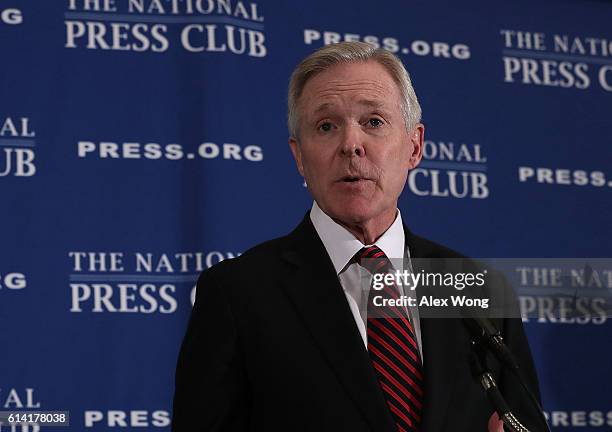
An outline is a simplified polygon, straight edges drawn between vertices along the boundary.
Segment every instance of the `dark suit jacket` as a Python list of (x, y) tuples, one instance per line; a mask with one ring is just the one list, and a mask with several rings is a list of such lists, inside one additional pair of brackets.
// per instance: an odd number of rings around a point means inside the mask
[[(173, 412), (173, 431), (346, 431), (396, 431), (369, 357), (330, 259), (307, 214), (299, 226), (287, 236), (261, 244), (237, 258), (224, 261), (203, 272), (198, 282), (196, 300), (178, 361)], [(430, 432), (453, 431), (485, 431), (493, 410), (480, 387), (471, 375), (468, 365), (470, 337), (459, 319), (421, 319), (426, 397), (421, 430)], [(499, 321), (507, 343), (517, 358), (531, 388), (537, 392), (538, 385), (529, 350), (520, 319)], [(536, 415), (514, 378), (494, 367), (503, 394), (522, 422), (536, 430), (540, 428)], [(406, 241), (413, 257), (460, 257), (455, 252), (413, 234), (405, 227)]]

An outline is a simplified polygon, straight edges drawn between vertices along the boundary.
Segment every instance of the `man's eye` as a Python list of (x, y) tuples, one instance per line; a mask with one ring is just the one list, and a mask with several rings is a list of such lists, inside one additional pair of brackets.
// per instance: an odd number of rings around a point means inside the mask
[(368, 120), (368, 125), (372, 127), (377, 128), (383, 125), (383, 123), (380, 119), (376, 118), (372, 118)]
[(326, 122), (319, 125), (319, 129), (324, 132), (328, 132), (332, 130), (332, 124), (328, 122)]

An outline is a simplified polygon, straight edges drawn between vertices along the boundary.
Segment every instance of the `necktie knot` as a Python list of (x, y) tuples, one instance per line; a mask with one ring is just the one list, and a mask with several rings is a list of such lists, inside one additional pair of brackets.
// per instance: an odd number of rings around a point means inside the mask
[(392, 265), (389, 259), (383, 251), (378, 246), (374, 245), (373, 246), (365, 247), (356, 253), (356, 258), (360, 265), (365, 268), (373, 274), (389, 272), (392, 269)]

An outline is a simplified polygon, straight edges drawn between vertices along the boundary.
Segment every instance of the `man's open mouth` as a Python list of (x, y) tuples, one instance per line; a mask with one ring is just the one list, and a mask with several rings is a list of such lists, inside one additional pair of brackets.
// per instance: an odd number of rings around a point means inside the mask
[(353, 176), (346, 176), (342, 178), (343, 183), (344, 182), (357, 182), (361, 180), (368, 180), (366, 179), (361, 177)]

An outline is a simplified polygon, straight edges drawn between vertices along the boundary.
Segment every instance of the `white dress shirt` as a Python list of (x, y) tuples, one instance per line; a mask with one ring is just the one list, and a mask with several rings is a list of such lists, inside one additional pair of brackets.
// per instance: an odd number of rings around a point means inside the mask
[[(330, 257), (346, 297), (348, 303), (364, 343), (367, 349), (367, 305), (370, 283), (362, 285), (361, 278), (362, 272), (367, 272), (371, 279), (371, 275), (366, 269), (355, 262), (350, 263), (352, 257), (363, 247), (373, 245), (364, 245), (345, 228), (333, 220), (324, 212), (320, 208), (315, 200), (310, 213), (310, 218)], [(396, 218), (393, 223), (374, 244), (379, 247), (394, 264), (399, 262), (403, 263), (403, 269), (411, 269), (409, 248), (405, 243), (405, 235), (400, 211), (398, 208)], [(416, 334), (420, 353), (422, 359), (422, 348), (418, 306), (406, 308)], [(415, 291), (399, 293), (415, 297)], [(398, 286), (401, 292), (404, 287)]]

